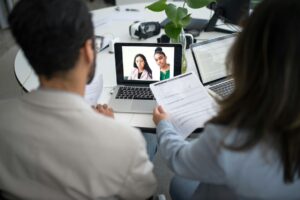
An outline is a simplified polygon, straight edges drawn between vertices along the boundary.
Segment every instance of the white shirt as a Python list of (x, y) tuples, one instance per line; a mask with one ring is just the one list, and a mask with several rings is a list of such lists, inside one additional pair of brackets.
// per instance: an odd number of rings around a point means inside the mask
[(84, 102), (83, 98), (75, 94), (52, 90), (37, 90), (18, 99), (11, 100), (0, 103), (0, 187), (4, 194), (17, 199), (51, 199), (55, 200), (80, 199), (144, 199), (152, 195), (156, 187), (156, 182), (152, 171), (153, 167), (147, 156), (144, 138), (138, 130), (119, 123), (109, 118), (97, 113)]
[(138, 68), (133, 68), (131, 72), (131, 76), (128, 77), (128, 80), (152, 80), (152, 79), (149, 75), (149, 73), (145, 70), (143, 70), (143, 71), (140, 78), (138, 78), (138, 74), (139, 72)]

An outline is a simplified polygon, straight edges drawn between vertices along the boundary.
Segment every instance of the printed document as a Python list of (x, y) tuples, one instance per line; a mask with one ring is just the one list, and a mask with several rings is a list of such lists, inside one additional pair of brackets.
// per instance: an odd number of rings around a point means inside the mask
[(102, 92), (103, 86), (103, 78), (102, 74), (97, 74), (99, 75), (95, 75), (93, 80), (92, 81), (89, 85), (86, 85), (85, 89), (85, 93), (84, 98), (87, 103), (92, 106), (96, 106), (97, 104), (97, 102)]
[(185, 138), (192, 133), (195, 129), (203, 127), (205, 122), (215, 115), (216, 111), (216, 104), (212, 97), (208, 93), (201, 83), (199, 79), (193, 72), (188, 72), (190, 73), (183, 74), (170, 79), (151, 84), (150, 83), (150, 87), (156, 99), (157, 103), (163, 107), (165, 111), (169, 113), (170, 119), (169, 119), (174, 126), (177, 131)]

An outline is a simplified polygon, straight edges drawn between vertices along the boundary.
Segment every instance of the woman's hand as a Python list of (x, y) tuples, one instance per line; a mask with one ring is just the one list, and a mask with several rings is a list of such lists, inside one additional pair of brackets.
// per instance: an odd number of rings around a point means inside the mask
[(97, 104), (97, 105), (93, 107), (96, 111), (97, 112), (109, 117), (114, 118), (114, 114), (113, 109), (106, 104), (100, 105), (102, 104)]
[(169, 117), (167, 113), (163, 110), (162, 106), (159, 106), (155, 108), (153, 112), (153, 120), (156, 125), (158, 125), (158, 124), (161, 120), (168, 119)]

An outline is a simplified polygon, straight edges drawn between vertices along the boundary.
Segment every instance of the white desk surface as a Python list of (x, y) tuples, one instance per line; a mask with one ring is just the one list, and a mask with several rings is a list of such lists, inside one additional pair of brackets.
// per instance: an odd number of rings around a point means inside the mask
[[(160, 36), (155, 36), (145, 40), (132, 39), (129, 34), (129, 26), (135, 21), (147, 22), (148, 21), (157, 21), (162, 22), (166, 17), (164, 12), (152, 12), (144, 7), (150, 3), (139, 3), (127, 5), (119, 6), (119, 12), (115, 8), (117, 7), (109, 7), (92, 11), (95, 28), (95, 35), (109, 35), (120, 39), (119, 42), (156, 42), (156, 39)], [(103, 91), (98, 103), (106, 103), (109, 101), (111, 89), (116, 86), (115, 63), (114, 54), (109, 53), (108, 49), (106, 49), (97, 54), (97, 67), (96, 74), (103, 73), (103, 84), (104, 86)], [(25, 90), (30, 91), (36, 89), (39, 85), (38, 78), (24, 56), (20, 49), (15, 58), (15, 73), (18, 80)], [(116, 120), (123, 122), (132, 126), (141, 128), (146, 131), (154, 131), (155, 125), (152, 121), (152, 114), (147, 114), (114, 113)], [(189, 10), (194, 18), (201, 18), (208, 19), (213, 15), (212, 11), (206, 8), (202, 8), (200, 9), (191, 9)], [(224, 35), (223, 33), (211, 32), (202, 32), (197, 39), (200, 40), (206, 40)], [(187, 71), (195, 71), (195, 65), (192, 56), (191, 51), (187, 49), (187, 59), (188, 67)], [(130, 8), (140, 10), (138, 11), (125, 11), (125, 8)], [(182, 2), (174, 2), (174, 4), (182, 5)], [(163, 34), (163, 29), (160, 34)]]

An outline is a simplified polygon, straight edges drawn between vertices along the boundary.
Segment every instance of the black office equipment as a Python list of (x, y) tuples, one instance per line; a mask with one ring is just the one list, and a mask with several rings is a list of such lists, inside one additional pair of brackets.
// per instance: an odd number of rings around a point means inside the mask
[[(230, 24), (239, 25), (239, 22), (249, 15), (250, 5), (250, 0), (216, 0), (218, 1), (212, 3), (207, 6), (210, 9), (214, 10), (214, 14), (209, 20), (203, 19), (192, 18), (189, 24), (185, 29), (186, 32), (195, 32), (195, 30), (209, 32), (214, 31), (226, 33), (232, 33), (236, 31), (233, 31), (227, 30), (216, 27), (217, 20), (220, 19), (226, 23)], [(161, 23), (162, 28), (163, 27), (168, 23), (167, 19), (163, 21)]]
[(250, 5), (250, 0), (218, 0), (215, 6), (211, 8), (214, 9), (214, 14), (208, 22), (206, 26), (205, 27), (204, 31), (208, 32), (213, 31), (229, 33), (231, 33), (234, 31), (229, 31), (222, 29), (216, 27), (216, 23), (218, 19), (220, 19), (224, 21), (224, 23), (239, 25), (240, 21), (241, 21), (249, 15)]
[(159, 22), (135, 22), (129, 26), (129, 34), (132, 38), (141, 39), (146, 39), (155, 35), (158, 35), (160, 32), (161, 28)]
[[(195, 37), (191, 34), (185, 34), (186, 42), (186, 49), (189, 49), (191, 44), (195, 43), (196, 41), (197, 40), (193, 38)], [(157, 43), (170, 43), (170, 39), (171, 40), (166, 34), (162, 34), (161, 36), (157, 38)]]

